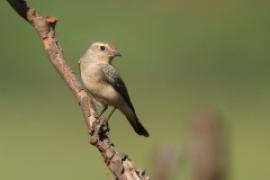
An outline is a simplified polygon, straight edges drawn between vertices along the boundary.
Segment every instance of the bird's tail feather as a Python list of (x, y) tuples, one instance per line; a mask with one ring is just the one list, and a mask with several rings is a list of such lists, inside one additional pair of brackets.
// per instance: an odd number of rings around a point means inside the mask
[(149, 137), (149, 133), (148, 132), (141, 123), (135, 113), (136, 112), (134, 112), (129, 109), (129, 110), (124, 112), (125, 115), (128, 120), (135, 131), (138, 135), (142, 135), (146, 137)]
[(137, 118), (134, 122), (134, 120), (129, 120), (129, 121), (133, 128), (136, 132), (137, 134), (142, 135), (146, 137), (149, 137), (149, 133), (148, 132), (141, 123), (138, 118), (136, 117)]

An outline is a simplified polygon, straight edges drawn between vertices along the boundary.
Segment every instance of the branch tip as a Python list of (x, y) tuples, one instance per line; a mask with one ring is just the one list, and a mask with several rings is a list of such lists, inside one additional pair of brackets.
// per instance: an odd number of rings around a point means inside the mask
[(46, 16), (46, 21), (49, 23), (54, 24), (58, 22), (58, 18), (54, 16)]
[(12, 7), (20, 16), (26, 20), (27, 20), (27, 19), (26, 15), (29, 9), (29, 8), (25, 0), (7, 0), (8, 2)]

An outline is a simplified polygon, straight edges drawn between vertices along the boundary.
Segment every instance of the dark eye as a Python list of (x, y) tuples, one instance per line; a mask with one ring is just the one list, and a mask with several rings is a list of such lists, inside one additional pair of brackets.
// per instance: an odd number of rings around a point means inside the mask
[(104, 46), (100, 46), (100, 50), (103, 51), (107, 48)]

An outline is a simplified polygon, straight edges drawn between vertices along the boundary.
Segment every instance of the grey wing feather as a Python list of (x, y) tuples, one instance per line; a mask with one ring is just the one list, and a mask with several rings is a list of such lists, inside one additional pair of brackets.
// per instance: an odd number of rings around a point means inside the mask
[(102, 69), (104, 73), (106, 79), (108, 83), (112, 85), (112, 86), (124, 99), (131, 109), (135, 112), (133, 105), (131, 101), (125, 84), (120, 75), (115, 68), (111, 65), (103, 65)]

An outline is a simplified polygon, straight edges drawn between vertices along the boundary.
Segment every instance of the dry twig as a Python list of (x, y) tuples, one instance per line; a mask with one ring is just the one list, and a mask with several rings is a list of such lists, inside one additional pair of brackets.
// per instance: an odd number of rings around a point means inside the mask
[(162, 144), (155, 148), (154, 158), (152, 177), (155, 180), (168, 180), (172, 179), (176, 172), (178, 170), (184, 159), (183, 152), (180, 152), (179, 148), (176, 148), (176, 147), (169, 144)]
[(55, 26), (57, 22), (57, 18), (53, 16), (44, 16), (40, 15), (37, 11), (28, 7), (26, 1), (22, 0), (7, 0), (8, 2), (18, 14), (31, 24), (35, 28), (39, 35), (41, 39), (45, 49), (51, 62), (57, 71), (78, 101), (79, 105), (83, 112), (90, 137), (90, 143), (96, 147), (99, 151), (104, 159), (107, 166), (117, 179), (124, 180), (142, 180), (149, 179), (149, 177), (145, 175), (144, 171), (138, 170), (134, 167), (133, 163), (128, 159), (127, 155), (122, 154), (116, 151), (111, 142), (108, 136), (109, 131), (107, 127), (107, 122), (105, 118), (101, 118), (98, 120), (96, 115), (96, 111), (92, 103), (91, 98), (78, 80), (73, 72), (66, 62), (63, 55), (62, 49), (55, 36)]
[(193, 161), (193, 180), (222, 180), (226, 179), (225, 174), (225, 160), (226, 156), (225, 152), (224, 133), (224, 128), (222, 120), (218, 112), (206, 110), (196, 111), (193, 115), (192, 119), (191, 140), (192, 146), (191, 153), (191, 157)]

